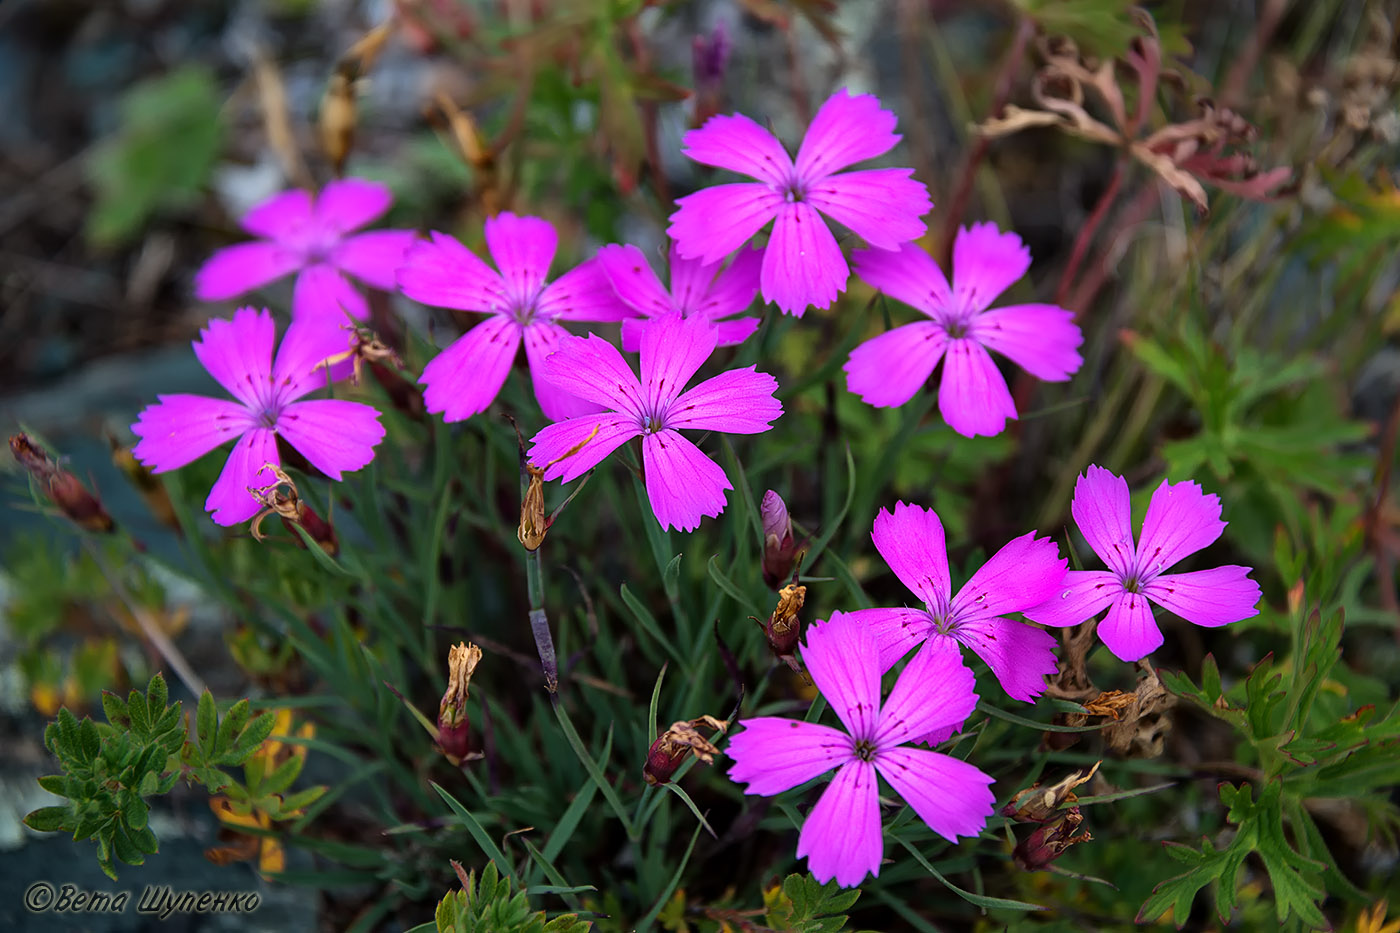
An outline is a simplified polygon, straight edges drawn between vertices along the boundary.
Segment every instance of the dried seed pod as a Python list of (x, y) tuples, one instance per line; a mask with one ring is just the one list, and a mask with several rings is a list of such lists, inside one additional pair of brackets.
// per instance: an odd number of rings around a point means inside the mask
[(65, 516), (84, 529), (107, 534), (115, 529), (115, 523), (98, 498), (91, 492), (71, 473), (63, 469), (46, 451), (31, 440), (27, 434), (21, 433), (9, 437), (10, 449), (17, 462), (26, 469), (51, 501)]
[(438, 721), (438, 743), (444, 754), (454, 765), (460, 764), (471, 752), (469, 717), (466, 710), (469, 684), (475, 669), (483, 655), (481, 649), (473, 644), (463, 642), (451, 647), (448, 656), (449, 684), (440, 701)]
[(712, 764), (714, 755), (719, 753), (718, 749), (698, 731), (698, 727), (703, 726), (723, 733), (728, 727), (728, 721), (704, 715), (694, 720), (675, 722), (658, 736), (649, 749), (643, 772), (644, 779), (651, 785), (669, 783), (674, 773), (688, 754), (706, 764)]

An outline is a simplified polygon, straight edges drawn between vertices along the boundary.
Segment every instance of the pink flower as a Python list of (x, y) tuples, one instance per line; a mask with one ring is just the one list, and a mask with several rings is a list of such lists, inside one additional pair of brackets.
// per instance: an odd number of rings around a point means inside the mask
[(809, 304), (826, 309), (844, 289), (850, 272), (836, 240), (822, 219), (822, 214), (850, 229), (872, 246), (890, 250), (924, 234), (926, 227), (919, 219), (933, 207), (924, 184), (912, 180), (912, 169), (888, 168), (835, 174), (838, 170), (889, 151), (902, 138), (893, 132), (896, 119), (871, 95), (852, 96), (843, 88), (822, 105), (809, 127), (794, 162), (774, 136), (745, 115), (717, 116), (684, 137), (685, 154), (699, 162), (755, 177), (761, 182), (716, 185), (679, 199), (668, 231), (682, 256), (714, 264), (749, 241), (770, 219), (775, 221), (763, 259), (760, 282), (763, 298), (799, 317)]
[(460, 421), (488, 408), (499, 392), (523, 341), (536, 396), (545, 415), (553, 421), (599, 410), (596, 406), (558, 390), (540, 378), (541, 366), (568, 333), (557, 320), (612, 321), (628, 316), (596, 262), (588, 261), (547, 285), (546, 278), (558, 244), (554, 226), (540, 218), (503, 213), (484, 222), (486, 244), (499, 272), (491, 268), (454, 238), (436, 232), (410, 249), (397, 276), (404, 295), (427, 304), (492, 315), (446, 348), (425, 367), (421, 380), (428, 412), (442, 412), (446, 421)]
[(943, 528), (935, 511), (900, 502), (892, 514), (882, 509), (875, 519), (872, 536), (876, 548), (902, 583), (923, 601), (923, 608), (864, 609), (847, 614), (869, 626), (878, 647), (881, 670), (887, 670), (914, 646), (923, 641), (963, 644), (986, 662), (1009, 697), (1029, 702), (1044, 691), (1044, 677), (1056, 671), (1055, 638), (1041, 629), (1001, 617), (1007, 613), (1024, 611), (1045, 601), (1062, 586), (1067, 564), (1050, 538), (1035, 538), (1034, 530), (1009, 542), (978, 569), (961, 589), (953, 596)]
[(1165, 641), (1148, 602), (1154, 603), (1199, 626), (1218, 627), (1255, 616), (1262, 589), (1247, 575), (1251, 568), (1234, 565), (1177, 574), (1162, 574), (1163, 570), (1216, 541), (1225, 529), (1219, 497), (1205, 494), (1197, 483), (1187, 481), (1172, 485), (1165, 479), (1152, 495), (1136, 547), (1133, 542), (1129, 491), (1125, 479), (1092, 464), (1078, 480), (1072, 505), (1073, 518), (1093, 550), (1106, 562), (1110, 571), (1069, 571), (1057, 592), (1040, 605), (1025, 610), (1026, 616), (1042, 624), (1064, 627), (1088, 620), (1107, 607), (1109, 612), (1097, 629), (1101, 640), (1118, 658), (1130, 662), (1142, 659)]
[(231, 299), (297, 271), (293, 300), (294, 319), (313, 318), (342, 325), (347, 313), (361, 321), (369, 315), (366, 300), (345, 277), (345, 272), (378, 289), (394, 289), (395, 272), (406, 249), (418, 235), (412, 230), (388, 230), (349, 235), (353, 231), (373, 221), (387, 211), (393, 198), (385, 186), (353, 178), (328, 183), (317, 196), (303, 190), (285, 191), (258, 204), (240, 221), (245, 230), (264, 239), (232, 246), (215, 252), (196, 275), (196, 296), (203, 301)]
[(561, 338), (558, 350), (545, 361), (544, 374), (558, 389), (607, 407), (603, 413), (579, 416), (544, 428), (532, 439), (530, 462), (545, 470), (544, 478), (571, 481), (587, 472), (628, 439), (640, 436), (646, 489), (653, 511), (663, 528), (696, 529), (702, 516), (718, 517), (726, 505), (725, 491), (733, 488), (722, 469), (679, 433), (680, 429), (749, 434), (765, 432), (783, 411), (773, 394), (778, 386), (773, 377), (749, 367), (723, 372), (683, 392), (685, 386), (716, 348), (717, 330), (710, 322), (673, 313), (653, 321), (641, 334), (640, 381), (616, 348), (598, 336)]
[(1084, 339), (1070, 311), (1046, 304), (1015, 305), (988, 310), (993, 300), (1028, 271), (1031, 256), (1015, 233), (1002, 233), (990, 222), (961, 230), (954, 244), (952, 287), (927, 253), (911, 243), (894, 250), (875, 249), (855, 253), (856, 273), (874, 288), (923, 312), (932, 319), (897, 327), (855, 348), (845, 366), (849, 389), (877, 407), (894, 407), (908, 402), (927, 381), (940, 360), (946, 356), (938, 401), (945, 422), (963, 436), (997, 435), (1017, 413), (1005, 381), (987, 351), (992, 350), (1006, 356), (1037, 378), (1049, 381), (1066, 381), (1083, 363), (1077, 349)]
[(184, 467), (229, 439), (238, 439), (204, 506), (218, 524), (228, 526), (250, 519), (260, 507), (247, 488), (271, 484), (272, 475), (263, 464), (280, 464), (276, 438), (282, 437), (317, 469), (334, 480), (369, 463), (385, 433), (376, 410), (368, 405), (337, 399), (296, 401), (328, 381), (321, 362), (345, 348), (345, 332), (306, 321), (290, 326), (273, 361), (275, 325), (267, 310), (239, 309), (231, 321), (212, 319), (192, 347), (201, 364), (237, 401), (182, 394), (159, 396), (159, 403), (145, 408), (131, 430), (141, 438), (132, 453), (157, 473)]
[(838, 612), (828, 621), (810, 628), (802, 655), (812, 679), (847, 731), (815, 723), (771, 717), (743, 719), (743, 731), (731, 737), (726, 753), (735, 761), (728, 774), (734, 781), (748, 784), (745, 793), (771, 796), (787, 791), (836, 768), (835, 775), (808, 814), (800, 833), (797, 856), (807, 857), (809, 870), (822, 883), (833, 879), (846, 888), (860, 883), (868, 872), (878, 877), (883, 850), (877, 772), (934, 832), (952, 842), (980, 833), (993, 809), (992, 778), (966, 762), (944, 754), (902, 746), (924, 734), (947, 730), (965, 720), (977, 704), (973, 678), (950, 645), (931, 641), (904, 669), (882, 707), (880, 699), (881, 660), (869, 628)]
[[(721, 273), (719, 263), (708, 263), (681, 257), (673, 243), (669, 255), (671, 289), (664, 288), (640, 249), (631, 245), (608, 245), (599, 250), (597, 259), (621, 301), (646, 319), (677, 311), (684, 316), (705, 317), (719, 327), (718, 347), (742, 344), (756, 329), (761, 321), (755, 317), (744, 317), (728, 321), (719, 320), (749, 309), (758, 290), (761, 252), (749, 248), (743, 249)], [(622, 347), (629, 352), (636, 352), (640, 345), (640, 332), (646, 325), (646, 320), (628, 319), (622, 322)]]

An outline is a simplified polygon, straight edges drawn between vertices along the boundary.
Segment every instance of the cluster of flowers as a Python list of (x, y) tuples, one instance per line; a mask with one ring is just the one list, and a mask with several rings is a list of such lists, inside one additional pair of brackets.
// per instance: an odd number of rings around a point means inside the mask
[[(852, 255), (856, 273), (870, 285), (924, 313), (930, 319), (898, 327), (856, 348), (845, 365), (849, 389), (874, 406), (900, 406), (913, 397), (946, 357), (938, 404), (947, 424), (965, 435), (996, 434), (1017, 414), (1006, 384), (987, 351), (993, 349), (1044, 380), (1066, 380), (1079, 368), (1081, 335), (1067, 310), (1037, 303), (990, 309), (992, 301), (1028, 271), (1031, 256), (1018, 237), (985, 223), (962, 231), (954, 244), (952, 285), (927, 253), (912, 242), (927, 230), (920, 218), (932, 208), (926, 188), (905, 168), (841, 171), (887, 152), (898, 142), (894, 117), (873, 97), (839, 91), (822, 104), (793, 159), (773, 135), (743, 115), (717, 116), (686, 136), (684, 152), (697, 162), (750, 175), (758, 182), (713, 185), (681, 199), (669, 226), (669, 287), (663, 285), (637, 246), (613, 245), (553, 281), (547, 281), (558, 238), (547, 220), (505, 213), (487, 220), (483, 233), (494, 269), (452, 236), (397, 230), (355, 232), (389, 210), (388, 190), (356, 178), (330, 183), (315, 197), (301, 190), (282, 193), (250, 210), (241, 224), (260, 239), (221, 250), (198, 272), (195, 291), (204, 301), (233, 298), (294, 273), (292, 347), (271, 364), (270, 320), (247, 308), (209, 327), (194, 346), (205, 366), (243, 404), (237, 413), (215, 400), (169, 395), (140, 415), (136, 455), (158, 472), (183, 466), (234, 435), (240, 438), (206, 505), (220, 525), (246, 521), (258, 506), (245, 490), (269, 484), (278, 433), (332, 479), (368, 463), (382, 434), (365, 406), (334, 409), (354, 426), (323, 454), (327, 433), (307, 421), (332, 408), (293, 401), (328, 378), (316, 365), (345, 350), (345, 317), (364, 320), (369, 306), (347, 276), (428, 304), (489, 315), (426, 365), (421, 377), (427, 410), (455, 422), (486, 410), (497, 396), (523, 344), (539, 406), (553, 424), (536, 435), (529, 455), (550, 480), (577, 478), (630, 438), (640, 436), (648, 496), (661, 525), (690, 531), (725, 507), (728, 477), (677, 430), (758, 433), (782, 414), (775, 379), (752, 369), (731, 371), (684, 390), (715, 348), (740, 344), (756, 331), (760, 318), (745, 315), (757, 295), (798, 317), (810, 306), (827, 308), (846, 287), (851, 270), (824, 216), (844, 226), (869, 244)], [(573, 337), (560, 322), (621, 322), (622, 350), (640, 353), (640, 378), (603, 337)], [(770, 223), (772, 229), (762, 250), (748, 245)]]
[[(648, 499), (662, 527), (691, 530), (725, 508), (729, 479), (681, 430), (760, 434), (782, 414), (775, 378), (747, 366), (687, 386), (718, 347), (743, 343), (760, 323), (746, 313), (758, 293), (790, 315), (829, 306), (846, 287), (851, 270), (824, 215), (867, 243), (853, 254), (854, 270), (867, 284), (927, 315), (861, 344), (845, 363), (848, 387), (873, 406), (898, 406), (910, 400), (945, 360), (938, 400), (945, 421), (962, 435), (997, 434), (1018, 413), (989, 349), (1045, 380), (1067, 380), (1080, 366), (1081, 333), (1066, 310), (1045, 304), (990, 305), (1029, 269), (1030, 255), (1018, 237), (985, 223), (961, 231), (953, 246), (951, 284), (917, 240), (931, 200), (908, 168), (841, 171), (895, 146), (894, 119), (873, 97), (838, 92), (821, 106), (793, 160), (776, 138), (746, 116), (716, 116), (686, 137), (684, 152), (699, 163), (751, 175), (757, 182), (714, 185), (681, 199), (670, 223), (669, 288), (634, 245), (613, 245), (549, 282), (558, 236), (547, 220), (504, 213), (485, 221), (484, 236), (494, 269), (454, 237), (395, 230), (354, 233), (389, 209), (387, 189), (358, 179), (278, 195), (249, 212), (242, 226), (262, 239), (215, 253), (197, 277), (197, 294), (206, 301), (232, 298), (296, 272), (292, 322), (274, 358), (275, 327), (268, 312), (245, 308), (209, 324), (193, 347), (200, 361), (235, 400), (165, 395), (133, 424), (137, 457), (160, 472), (184, 466), (231, 438), (237, 442), (205, 505), (220, 525), (247, 521), (260, 505), (248, 492), (274, 481), (279, 435), (332, 480), (367, 465), (384, 434), (377, 410), (357, 402), (302, 397), (346, 373), (346, 318), (366, 319), (368, 304), (346, 275), (427, 304), (488, 315), (428, 363), (421, 376), (427, 410), (458, 422), (490, 407), (523, 346), (539, 406), (552, 423), (534, 436), (528, 456), (550, 481), (577, 479), (630, 439), (639, 437)], [(1261, 591), (1243, 566), (1168, 575), (1162, 571), (1215, 540), (1224, 529), (1219, 500), (1189, 482), (1157, 488), (1134, 546), (1127, 483), (1092, 465), (1076, 486), (1073, 517), (1107, 571), (1069, 571), (1054, 542), (1029, 533), (1006, 544), (954, 594), (940, 520), (933, 511), (902, 503), (874, 519), (873, 544), (922, 606), (841, 612), (810, 628), (801, 653), (814, 682), (847, 729), (766, 717), (748, 719), (730, 744), (731, 776), (756, 794), (777, 794), (838, 768), (802, 829), (798, 850), (818, 878), (853, 885), (880, 868), (882, 841), (877, 775), (881, 775), (935, 832), (949, 839), (980, 833), (992, 809), (991, 778), (960, 759), (907, 745), (941, 743), (962, 727), (977, 703), (972, 672), (961, 662), (960, 645), (982, 658), (1009, 697), (1033, 702), (1056, 669), (1053, 636), (1008, 614), (1051, 626), (1076, 625), (1108, 609), (1098, 633), (1123, 660), (1139, 660), (1163, 642), (1149, 601), (1199, 625), (1220, 626), (1252, 616)], [(620, 322), (622, 351), (639, 353), (638, 371), (601, 335), (572, 335), (560, 322)], [(881, 677), (921, 644), (882, 703)], [(772, 223), (762, 250), (749, 242)]]
[[(1171, 575), (1162, 571), (1217, 540), (1225, 528), (1219, 499), (1192, 482), (1162, 483), (1153, 494), (1135, 546), (1128, 487), (1123, 478), (1093, 465), (1077, 481), (1072, 511), (1081, 533), (1109, 571), (1069, 571), (1054, 542), (1030, 532), (1003, 546), (954, 594), (942, 525), (935, 511), (903, 503), (876, 516), (872, 533), (874, 546), (901, 582), (922, 602), (921, 608), (875, 608), (835, 614), (810, 629), (801, 654), (815, 685), (846, 727), (847, 734), (819, 724), (767, 717), (748, 718), (729, 744), (732, 780), (748, 784), (747, 794), (771, 795), (792, 789), (836, 767), (838, 772), (806, 818), (797, 847), (817, 879), (850, 886), (879, 871), (882, 847), (876, 774), (881, 775), (933, 831), (950, 840), (980, 832), (992, 810), (991, 777), (963, 761), (927, 750), (906, 748), (906, 743), (938, 744), (960, 730), (977, 703), (972, 674), (960, 658), (960, 645), (980, 656), (1010, 698), (1030, 702), (1045, 691), (1045, 676), (1056, 673), (1055, 639), (1044, 630), (1006, 617), (1013, 612), (1045, 625), (1065, 627), (1079, 624), (1109, 609), (1097, 632), (1107, 647), (1123, 661), (1138, 661), (1164, 642), (1148, 603), (1153, 602), (1200, 626), (1220, 626), (1254, 616), (1261, 591), (1246, 567), (1234, 565)], [(919, 649), (881, 706), (880, 678), (915, 648)]]

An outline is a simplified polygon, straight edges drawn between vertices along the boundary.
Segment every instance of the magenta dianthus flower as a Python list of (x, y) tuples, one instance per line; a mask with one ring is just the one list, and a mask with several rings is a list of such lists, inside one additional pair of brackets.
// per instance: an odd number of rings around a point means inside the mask
[(446, 421), (459, 421), (485, 410), (498, 395), (523, 341), (536, 397), (547, 418), (557, 420), (599, 410), (597, 406), (557, 389), (540, 376), (542, 364), (568, 333), (557, 321), (614, 321), (628, 316), (628, 309), (621, 303), (595, 260), (587, 261), (547, 285), (546, 278), (557, 248), (557, 234), (548, 220), (505, 213), (486, 220), (484, 230), (488, 250), (499, 272), (491, 268), (456, 239), (436, 231), (410, 249), (397, 276), (403, 294), (426, 304), (492, 315), (446, 348), (425, 367), (421, 380), (428, 412), (442, 412)]
[(1096, 631), (1117, 658), (1134, 663), (1161, 645), (1165, 640), (1148, 603), (1155, 603), (1195, 625), (1216, 628), (1255, 616), (1262, 589), (1248, 575), (1252, 568), (1234, 565), (1176, 574), (1163, 574), (1164, 570), (1218, 540), (1226, 526), (1218, 496), (1205, 494), (1198, 484), (1188, 481), (1173, 485), (1164, 479), (1151, 498), (1138, 542), (1134, 548), (1129, 490), (1125, 479), (1101, 467), (1091, 464), (1077, 482), (1072, 507), (1073, 518), (1094, 552), (1109, 566), (1109, 571), (1070, 571), (1056, 593), (1042, 604), (1025, 610), (1026, 616), (1043, 624), (1063, 627), (1086, 621), (1108, 607), (1108, 612)]
[(228, 247), (215, 252), (196, 275), (196, 296), (205, 301), (231, 299), (298, 271), (292, 302), (294, 319), (314, 318), (337, 325), (345, 323), (346, 312), (360, 321), (368, 317), (366, 298), (345, 279), (346, 273), (376, 288), (388, 290), (395, 288), (395, 272), (408, 246), (418, 237), (411, 230), (383, 230), (351, 235), (353, 231), (375, 220), (389, 209), (393, 197), (386, 186), (358, 179), (346, 179), (329, 183), (315, 196), (304, 190), (283, 191), (252, 208), (240, 222), (245, 230), (264, 239)]
[(250, 519), (261, 508), (247, 488), (270, 485), (274, 477), (263, 465), (280, 463), (276, 437), (281, 436), (316, 468), (333, 480), (368, 464), (385, 432), (373, 407), (344, 399), (297, 400), (328, 382), (323, 361), (346, 348), (345, 332), (310, 321), (294, 323), (286, 332), (273, 362), (272, 351), (277, 329), (267, 310), (239, 309), (231, 321), (212, 319), (192, 347), (202, 365), (237, 401), (183, 394), (159, 396), (159, 403), (145, 408), (131, 430), (141, 438), (132, 453), (158, 474), (187, 465), (229, 439), (238, 439), (204, 506), (218, 524), (228, 526)]
[(636, 352), (640, 345), (640, 334), (649, 319), (673, 312), (706, 318), (718, 327), (718, 347), (742, 344), (757, 328), (761, 319), (754, 317), (720, 320), (748, 309), (757, 293), (762, 252), (749, 248), (742, 249), (722, 272), (719, 262), (711, 263), (681, 257), (673, 243), (669, 252), (670, 290), (665, 289), (637, 246), (613, 244), (600, 248), (597, 260), (608, 277), (619, 299), (643, 317), (623, 320), (621, 329), (622, 345), (627, 352)]
[(977, 704), (972, 674), (960, 663), (955, 647), (931, 641), (902, 672), (882, 706), (880, 696), (881, 654), (868, 627), (836, 611), (828, 621), (809, 628), (802, 656), (811, 677), (846, 729), (774, 717), (742, 719), (743, 730), (731, 737), (726, 753), (735, 761), (728, 774), (734, 781), (748, 784), (745, 793), (769, 796), (787, 791), (836, 768), (836, 774), (808, 813), (799, 837), (797, 856), (807, 858), (809, 870), (821, 883), (834, 879), (845, 888), (859, 884), (868, 873), (879, 876), (883, 847), (877, 777), (878, 773), (934, 832), (950, 841), (980, 833), (993, 809), (992, 778), (965, 761), (941, 753), (903, 746), (929, 733), (947, 731), (966, 720)]
[(530, 461), (545, 470), (544, 479), (570, 481), (587, 472), (628, 439), (641, 436), (646, 490), (655, 515), (662, 527), (695, 530), (704, 516), (717, 517), (726, 505), (725, 491), (733, 488), (722, 469), (679, 431), (683, 429), (748, 434), (771, 430), (771, 422), (782, 414), (775, 378), (750, 366), (721, 373), (683, 392), (686, 385), (716, 348), (717, 329), (704, 318), (684, 318), (675, 312), (653, 321), (641, 334), (640, 381), (616, 348), (599, 336), (561, 338), (559, 349), (546, 360), (543, 374), (557, 388), (610, 409), (599, 414), (583, 415), (545, 427), (531, 440)]
[(850, 272), (839, 245), (821, 215), (842, 224), (876, 248), (894, 249), (926, 232), (921, 217), (933, 208), (925, 185), (912, 179), (912, 168), (890, 168), (838, 173), (841, 168), (885, 154), (902, 138), (893, 132), (896, 120), (872, 95), (851, 95), (843, 88), (824, 103), (809, 126), (794, 163), (778, 139), (754, 121), (740, 114), (712, 117), (702, 128), (686, 133), (684, 154), (699, 162), (756, 177), (761, 183), (720, 184), (679, 199), (668, 230), (681, 255), (713, 264), (745, 244), (772, 219), (774, 227), (763, 256), (760, 285), (764, 299), (799, 317), (810, 304), (825, 309), (845, 288)]
[(877, 550), (902, 583), (923, 600), (924, 608), (882, 608), (859, 610), (847, 615), (869, 626), (879, 650), (881, 669), (885, 671), (919, 642), (961, 643), (984, 660), (1010, 698), (1030, 702), (1045, 690), (1044, 677), (1057, 671), (1054, 636), (1038, 628), (1002, 617), (1005, 613), (1022, 612), (1045, 601), (1060, 589), (1068, 566), (1049, 537), (1036, 539), (1034, 530), (1009, 542), (976, 571), (955, 596), (952, 591), (944, 530), (935, 511), (899, 502), (892, 513), (881, 509), (874, 522), (872, 538)]
[(946, 358), (938, 398), (940, 411), (948, 425), (963, 436), (996, 435), (1018, 414), (1005, 381), (987, 351), (991, 349), (1007, 357), (1035, 377), (1049, 381), (1066, 381), (1083, 363), (1077, 349), (1084, 341), (1070, 311), (1048, 304), (1028, 304), (989, 309), (993, 300), (1028, 271), (1032, 257), (1018, 236), (988, 223), (961, 229), (954, 244), (952, 286), (927, 252), (911, 243), (894, 250), (872, 249), (854, 254), (855, 272), (872, 287), (924, 313), (931, 319), (897, 327), (856, 347), (845, 365), (849, 389), (876, 407), (894, 407), (908, 402), (931, 376), (940, 359)]

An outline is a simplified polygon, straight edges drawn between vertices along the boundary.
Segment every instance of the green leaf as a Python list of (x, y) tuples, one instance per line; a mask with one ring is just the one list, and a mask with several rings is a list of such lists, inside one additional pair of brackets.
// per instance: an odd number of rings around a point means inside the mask
[(218, 725), (218, 719), (215, 701), (207, 688), (201, 695), (197, 704), (196, 731), (198, 747), (204, 761), (212, 760), (215, 754)]
[(70, 828), (68, 821), (70, 811), (68, 806), (50, 806), (37, 809), (29, 813), (23, 820), (26, 826), (36, 831), (43, 832), (56, 832), (66, 830)]
[(156, 673), (149, 682), (147, 693), (147, 709), (149, 722), (155, 723), (161, 719), (167, 709), (168, 691), (166, 682), (160, 673)]
[(104, 712), (109, 722), (114, 726), (120, 728), (129, 728), (129, 718), (126, 707), (126, 702), (118, 695), (111, 691), (103, 690), (101, 700)]
[(494, 878), (496, 864), (503, 865), (511, 880), (517, 880), (514, 868), (492, 838), (471, 812), (442, 787), (435, 782), (430, 781), (430, 785), (454, 812), (491, 862), (487, 869)]

